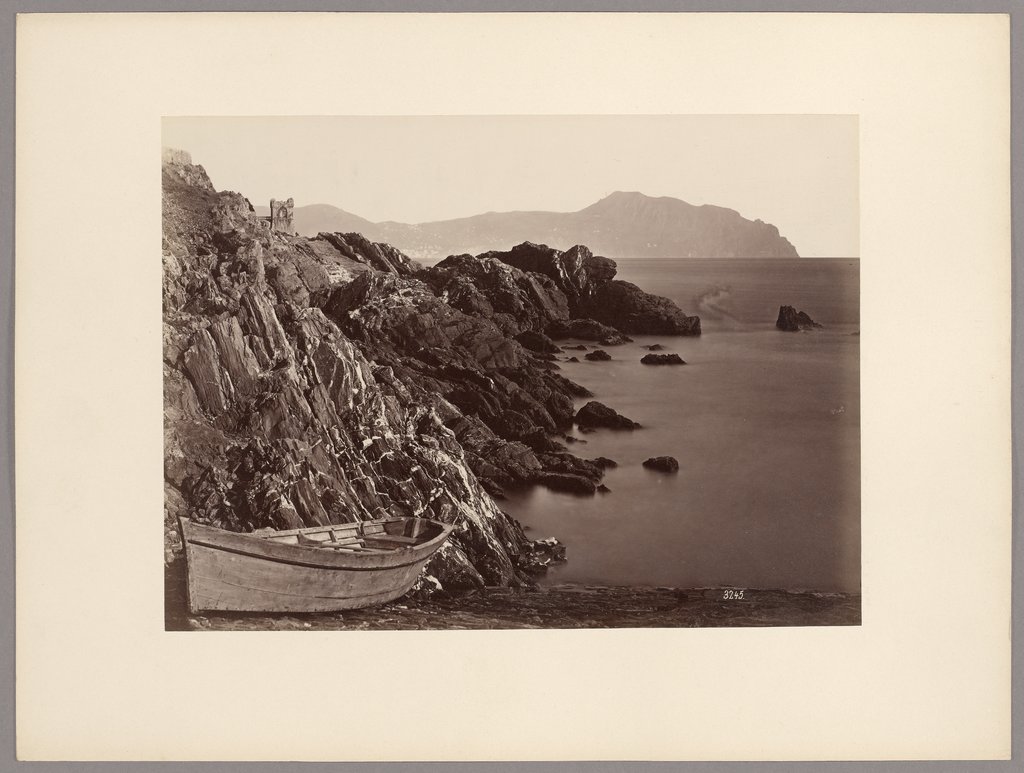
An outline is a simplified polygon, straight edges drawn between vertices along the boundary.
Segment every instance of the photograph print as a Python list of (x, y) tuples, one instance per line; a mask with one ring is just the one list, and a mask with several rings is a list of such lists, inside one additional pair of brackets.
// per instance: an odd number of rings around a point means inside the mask
[(860, 625), (861, 615), (858, 119), (853, 115), (436, 116), (164, 117), (162, 129), (162, 185), (165, 629), (170, 630), (368, 630)]

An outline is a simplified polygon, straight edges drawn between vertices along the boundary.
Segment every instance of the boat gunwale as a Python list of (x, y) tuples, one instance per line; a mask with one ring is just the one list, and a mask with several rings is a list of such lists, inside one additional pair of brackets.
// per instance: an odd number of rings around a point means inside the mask
[[(421, 519), (442, 529), (438, 535), (420, 544), (399, 547), (374, 553), (364, 553), (329, 550), (319, 546), (298, 545), (273, 541), (252, 532), (232, 532), (212, 526), (195, 523), (183, 515), (179, 520), (184, 549), (188, 550), (194, 545), (250, 557), (254, 559), (319, 569), (342, 571), (383, 571), (401, 568), (425, 561), (454, 531), (455, 526), (431, 519)], [(204, 539), (196, 530), (211, 532), (210, 538)], [(360, 523), (378, 523), (386, 521), (368, 521)], [(398, 518), (387, 521), (413, 520)], [(315, 529), (327, 527), (309, 527)]]

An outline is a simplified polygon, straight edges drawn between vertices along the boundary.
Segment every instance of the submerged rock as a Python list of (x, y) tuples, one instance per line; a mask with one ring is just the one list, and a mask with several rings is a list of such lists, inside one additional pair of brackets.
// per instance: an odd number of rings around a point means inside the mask
[(575, 417), (575, 421), (581, 430), (599, 428), (622, 429), (630, 430), (640, 428), (639, 424), (618, 413), (613, 409), (597, 401), (590, 401), (579, 409)]
[(678, 472), (679, 468), (678, 462), (674, 457), (668, 456), (661, 456), (649, 458), (643, 462), (643, 467), (661, 472), (672, 473)]
[(822, 328), (823, 326), (812, 319), (809, 315), (802, 311), (798, 311), (792, 306), (785, 305), (780, 307), (778, 318), (776, 324), (777, 329), (791, 332), (816, 328)]
[(643, 346), (647, 349), (651, 351), (660, 351), (665, 348), (660, 344), (656, 343), (655, 344)]
[(648, 354), (642, 357), (641, 363), (647, 365), (682, 365), (687, 363), (680, 358), (678, 354), (672, 353), (670, 354)]

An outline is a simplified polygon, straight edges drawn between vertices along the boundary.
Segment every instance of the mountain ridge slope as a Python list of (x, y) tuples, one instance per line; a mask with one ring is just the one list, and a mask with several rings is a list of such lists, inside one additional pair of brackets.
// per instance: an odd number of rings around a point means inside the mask
[(314, 204), (295, 207), (295, 226), (300, 235), (313, 236), (321, 232), (358, 231), (371, 240), (389, 243), (415, 259), (433, 260), (456, 254), (506, 250), (525, 241), (539, 242), (564, 251), (577, 244), (587, 244), (595, 253), (614, 258), (651, 257), (701, 257), (724, 258), (763, 257), (800, 258), (796, 249), (772, 224), (743, 217), (735, 210), (711, 204), (696, 205), (668, 196), (653, 197), (639, 192), (617, 191), (573, 213), (530, 210), (491, 212), (451, 219), (409, 224), (390, 220), (375, 223), (333, 205)]

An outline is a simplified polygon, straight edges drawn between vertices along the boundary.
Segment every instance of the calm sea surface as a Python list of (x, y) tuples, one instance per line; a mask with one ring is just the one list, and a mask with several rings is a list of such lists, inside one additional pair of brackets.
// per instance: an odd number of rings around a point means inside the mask
[[(560, 363), (564, 375), (588, 387), (596, 398), (644, 425), (635, 432), (600, 431), (577, 436), (586, 441), (570, 447), (582, 457), (608, 456), (620, 464), (604, 477), (611, 493), (585, 499), (540, 488), (512, 493), (501, 506), (528, 527), (531, 538), (554, 536), (566, 543), (569, 561), (549, 573), (545, 582), (679, 586), (728, 585), (741, 587), (855, 591), (860, 589), (859, 336), (859, 261), (847, 259), (743, 260), (619, 259), (619, 277), (674, 300), (688, 313), (701, 315), (703, 334), (700, 338), (637, 337), (635, 343), (608, 348), (612, 362)], [(811, 333), (784, 333), (773, 328), (781, 304), (793, 305), (827, 326)], [(688, 362), (683, 367), (645, 367), (638, 362), (650, 343), (659, 343)], [(675, 456), (680, 462), (679, 474), (668, 475), (643, 469), (642, 460), (657, 455)]]

